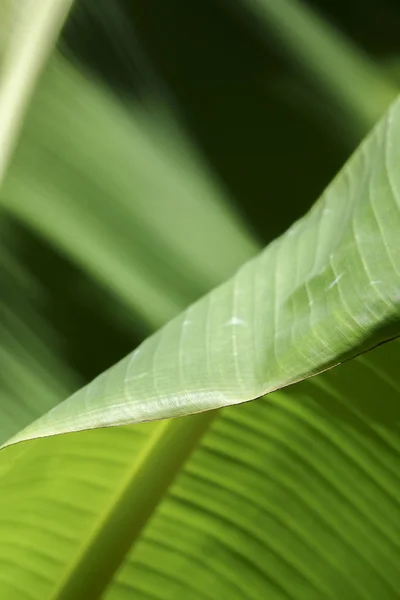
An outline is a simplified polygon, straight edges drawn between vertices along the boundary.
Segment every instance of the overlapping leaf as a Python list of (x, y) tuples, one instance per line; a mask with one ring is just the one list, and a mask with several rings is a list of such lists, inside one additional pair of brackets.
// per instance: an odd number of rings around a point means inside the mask
[[(103, 595), (108, 600), (149, 599), (280, 599), (398, 600), (400, 585), (397, 560), (400, 551), (398, 361), (399, 349), (397, 340), (340, 367), (253, 403), (183, 420), (81, 432), (30, 441), (3, 449), (0, 454), (0, 596), (12, 600), (49, 598), (75, 600)], [(83, 392), (96, 404), (103, 394), (105, 418), (127, 419), (126, 403), (143, 415), (148, 405), (157, 409), (150, 417), (198, 408), (197, 403), (247, 399), (245, 387), (255, 394), (276, 377), (279, 387), (398, 334), (399, 277), (398, 122), (398, 106), (392, 112), (310, 214), (229, 282), (143, 345), (141, 350), (128, 359), (133, 370), (116, 367)], [(49, 236), (57, 219), (47, 212), (54, 198), (71, 198), (72, 169), (59, 169), (50, 187), (37, 177), (53, 152), (45, 152), (35, 164), (38, 134), (30, 148), (23, 146), (6, 191), (10, 209)], [(129, 260), (118, 273), (112, 273), (121, 256), (116, 242), (106, 246), (114, 253), (105, 276), (96, 258), (83, 258), (91, 243), (76, 244), (64, 234), (62, 244), (67, 251), (109, 285), (154, 324), (174, 309), (152, 294), (153, 301), (145, 307), (146, 291), (135, 295), (129, 287)], [(166, 496), (168, 483), (210, 420), (212, 426)], [(200, 274), (208, 270), (201, 262), (204, 242), (196, 247), (200, 261), (188, 260)], [(223, 253), (209, 281), (228, 266)], [(81, 231), (92, 235), (89, 205)], [(253, 247), (244, 240), (231, 264)], [(78, 426), (99, 425), (89, 411)], [(73, 164), (96, 165), (82, 153)], [(91, 411), (81, 394), (72, 402)], [(58, 139), (67, 142), (71, 120)], [(158, 503), (153, 519), (140, 537), (141, 530)], [(41, 205), (46, 224), (33, 215)], [(87, 101), (87, 89), (80, 78), (78, 87)], [(155, 404), (132, 403), (139, 395)], [(170, 393), (166, 403), (160, 401), (164, 387)], [(168, 429), (174, 432), (166, 449)], [(184, 297), (176, 293), (176, 307)], [(114, 580), (114, 572), (127, 559)], [(52, 234), (56, 241), (63, 228)]]
[(109, 425), (119, 425), (188, 414), (250, 400), (319, 372), (400, 334), (400, 252), (398, 241), (400, 230), (400, 181), (397, 167), (400, 157), (400, 103), (397, 102), (307, 215), (257, 257), (242, 267), (232, 279), (206, 296), (145, 341), (141, 347), (53, 410), (22, 433), (16, 440)]
[[(398, 342), (391, 342), (360, 358), (260, 401), (222, 410), (168, 493), (162, 500), (142, 536), (136, 537), (143, 513), (122, 508), (137, 500), (138, 491), (165, 476), (161, 466), (139, 478), (137, 468), (157, 441), (160, 423), (118, 428), (108, 428), (31, 441), (6, 448), (0, 452), (0, 562), (0, 592), (9, 600), (73, 599), (94, 597), (109, 583), (105, 597), (110, 600), (191, 598), (278, 599), (391, 600), (399, 599), (398, 555), (400, 551), (399, 466), (400, 462), (397, 366)], [(112, 573), (124, 559), (130, 542), (137, 541), (115, 581)], [(190, 434), (199, 415), (182, 420)], [(153, 504), (153, 497), (149, 494), (145, 502)]]

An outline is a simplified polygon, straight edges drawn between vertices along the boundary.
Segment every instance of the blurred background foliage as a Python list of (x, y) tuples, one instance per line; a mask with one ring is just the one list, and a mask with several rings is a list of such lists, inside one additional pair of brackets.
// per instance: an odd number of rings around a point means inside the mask
[[(79, 84), (64, 66), (54, 71), (67, 73), (64, 79), (44, 73), (35, 102), (42, 106), (42, 121), (32, 112), (3, 192), (1, 272), (1, 395), (6, 420), (8, 403), (22, 407), (16, 423), (13, 409), (5, 429), (10, 434), (134, 348), (153, 329), (229, 275), (238, 265), (282, 232), (308, 209), (346, 160), (360, 138), (316, 84), (297, 67), (273, 34), (268, 37), (249, 13), (227, 0), (113, 0), (77, 0), (59, 41), (59, 51), (92, 85), (87, 94), (100, 92), (96, 116), (85, 115), (85, 91), (79, 98), (69, 91)], [(374, 60), (384, 77), (400, 82), (400, 4), (395, 0), (302, 0)], [(92, 164), (87, 149), (96, 137), (96, 121), (110, 118), (109, 139), (103, 138), (104, 164), (124, 174), (125, 186), (107, 187), (79, 176), (77, 164), (88, 173)], [(135, 148), (129, 141), (134, 134), (126, 122), (129, 159), (142, 176), (136, 200), (125, 193), (136, 184), (135, 174), (131, 179), (125, 148), (113, 147), (112, 130), (116, 119), (123, 130), (126, 115), (135, 117), (138, 135)], [(55, 153), (56, 143), (68, 153), (68, 131), (77, 145), (77, 157), (61, 160)], [(48, 194), (47, 181), (63, 170), (64, 183), (55, 191), (59, 204)], [(41, 148), (41, 134), (54, 127), (54, 147)], [(145, 171), (153, 151), (159, 153), (159, 169)], [(194, 200), (185, 207), (185, 189)], [(44, 185), (34, 190), (33, 175)], [(186, 209), (189, 227), (182, 216)], [(47, 114), (43, 108), (51, 100)]]

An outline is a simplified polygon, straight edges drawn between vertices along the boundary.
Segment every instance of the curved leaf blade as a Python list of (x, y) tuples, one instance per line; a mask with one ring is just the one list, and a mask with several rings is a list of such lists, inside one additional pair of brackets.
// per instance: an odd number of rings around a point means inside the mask
[(172, 598), (181, 596), (202, 599), (214, 597), (257, 600), (261, 598), (304, 600), (319, 599), (398, 600), (400, 577), (397, 565), (399, 546), (399, 422), (397, 360), (400, 345), (397, 340), (328, 372), (251, 404), (224, 409), (160, 507), (106, 595), (106, 600), (126, 600), (134, 595), (140, 598)]
[[(154, 435), (163, 424), (151, 423), (132, 427), (99, 429), (32, 441), (5, 449), (0, 455), (0, 561), (0, 593), (9, 600), (53, 598), (68, 600), (91, 597), (90, 591), (98, 588), (98, 570), (85, 570), (91, 560), (101, 561), (101, 571), (107, 568), (107, 555), (123, 557), (121, 550), (129, 538), (136, 543), (106, 593), (107, 600), (187, 597), (200, 600), (213, 598), (291, 600), (376, 600), (397, 600), (400, 581), (398, 567), (400, 508), (400, 463), (398, 385), (397, 381), (399, 341), (395, 341), (319, 376), (254, 403), (221, 410), (167, 494), (162, 499), (148, 527), (138, 536), (134, 525), (142, 519), (142, 513), (117, 511), (122, 491), (141, 487), (136, 466), (148, 450)], [(113, 535), (97, 535), (106, 531), (112, 515), (114, 519)], [(75, 585), (74, 594), (68, 596), (66, 591)], [(77, 569), (86, 576), (76, 580)], [(158, 474), (148, 470), (148, 479)]]
[(400, 102), (396, 102), (308, 214), (294, 225), (260, 255), (243, 266), (231, 280), (217, 288), (145, 341), (137, 350), (13, 438), (11, 442), (96, 427), (120, 425), (195, 413), (253, 399), (322, 371), (400, 334), (400, 179), (397, 167), (400, 159)]

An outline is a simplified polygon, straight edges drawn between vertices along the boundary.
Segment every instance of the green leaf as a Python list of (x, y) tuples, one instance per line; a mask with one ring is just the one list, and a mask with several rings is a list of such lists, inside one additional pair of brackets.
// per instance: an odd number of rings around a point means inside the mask
[(386, 600), (399, 597), (400, 577), (396, 560), (399, 550), (399, 458), (399, 392), (397, 359), (400, 345), (397, 341), (321, 376), (252, 404), (224, 410), (174, 486), (130, 556), (106, 598), (124, 600), (135, 593), (140, 597), (172, 598), (181, 596), (216, 598), (289, 598), (305, 600), (324, 598), (381, 598)]
[[(99, 429), (35, 440), (5, 448), (0, 454), (0, 596), (10, 600), (78, 600), (103, 596), (109, 600), (186, 598), (332, 600), (394, 600), (399, 597), (399, 473), (398, 340), (316, 377), (253, 403), (179, 420), (128, 427)], [(219, 352), (204, 356), (202, 321), (197, 322), (188, 356), (182, 344), (177, 355), (162, 346), (152, 359), (170, 381), (177, 374), (176, 361), (181, 357), (190, 360), (191, 377), (195, 377), (197, 363), (217, 374), (216, 380), (242, 391), (239, 379), (228, 378), (226, 358), (251, 360), (251, 335), (261, 350), (257, 373), (264, 378), (296, 366), (324, 358), (323, 342), (329, 339), (329, 349), (340, 360), (398, 333), (398, 205), (390, 196), (389, 181), (397, 194), (397, 124), (388, 123), (388, 132), (382, 127), (312, 212), (251, 265), (260, 266), (258, 296), (242, 295), (237, 306), (228, 307), (228, 329), (211, 329), (210, 343)], [(113, 214), (117, 209), (131, 226), (131, 209), (123, 211), (113, 184), (104, 187), (114, 206), (104, 216), (110, 225), (97, 240), (93, 220), (100, 220), (95, 201), (96, 180), (107, 183), (117, 141), (125, 138), (130, 156), (140, 159), (129, 144), (150, 150), (137, 173), (155, 158), (154, 188), (143, 183), (144, 206), (154, 189), (173, 190), (183, 175), (175, 170), (174, 184), (166, 188), (164, 175), (181, 151), (174, 148), (166, 170), (160, 167), (167, 146), (155, 131), (152, 145), (146, 120), (142, 128), (128, 125), (129, 118), (91, 84), (76, 78), (77, 94), (67, 80), (76, 76), (68, 71), (57, 97), (49, 84), (48, 104), (42, 103), (41, 113), (49, 118), (54, 101), (61, 128), (39, 117), (22, 144), (6, 190), (8, 209), (58, 244), (60, 234), (64, 250), (125, 299), (126, 305), (144, 313), (149, 324), (161, 321), (185, 298), (170, 267), (161, 286), (159, 270), (154, 276), (154, 291), (173, 290), (174, 304), (161, 306), (155, 292), (146, 308), (146, 291), (135, 293), (136, 277), (128, 277), (132, 262), (141, 255), (128, 252), (135, 233), (115, 234)], [(241, 331), (236, 310), (251, 297), (263, 307), (251, 331)], [(212, 259), (213, 272), (207, 284), (228, 266), (229, 243), (218, 262), (217, 226), (206, 259)], [(85, 135), (69, 116), (63, 129), (62, 99), (67, 113), (69, 105), (88, 122), (92, 142), (85, 145)], [(206, 269), (200, 243), (195, 244), (199, 258), (179, 263), (193, 268), (192, 281)], [(223, 289), (234, 302), (234, 286), (228, 284), (211, 294), (214, 309), (223, 308)], [(169, 491), (168, 486), (210, 422), (211, 426)], [(104, 161), (77, 152), (77, 139), (90, 152), (94, 147), (103, 153)], [(233, 266), (247, 245), (235, 247), (236, 233), (231, 238)], [(131, 165), (124, 163), (111, 182), (120, 184)], [(88, 203), (73, 228), (73, 214), (88, 196)], [(165, 232), (171, 248), (178, 232), (171, 227)], [(15, 327), (17, 340), (24, 344), (26, 330)], [(51, 130), (61, 132), (58, 145), (51, 142)], [(113, 386), (115, 370), (100, 380)], [(17, 388), (20, 374), (6, 372)], [(105, 137), (100, 136), (103, 117), (108, 124)], [(27, 346), (27, 355), (37, 352), (35, 342)], [(206, 312), (217, 317), (216, 323), (225, 324), (224, 315)], [(69, 214), (68, 205), (76, 192), (76, 203)], [(155, 379), (154, 386), (163, 386), (168, 379)], [(93, 110), (82, 111), (94, 96)], [(59, 149), (63, 144), (72, 151), (63, 155)], [(235, 279), (251, 272), (250, 264)], [(220, 211), (221, 224), (228, 213)], [(124, 128), (132, 134), (121, 138)], [(107, 267), (104, 274), (99, 255)], [(126, 147), (117, 156), (124, 159)], [(47, 167), (57, 165), (56, 174)]]
[(56, 41), (60, 30), (71, 6), (73, 0), (26, 0), (23, 4), (10, 0), (3, 0), (0, 9), (0, 112), (1, 116), (0, 125), (0, 183), (2, 181), (21, 126), (25, 111), (29, 103), (36, 80)]
[(400, 182), (397, 167), (400, 157), (400, 102), (396, 102), (383, 120), (361, 146), (311, 211), (257, 257), (241, 268), (233, 278), (193, 305), (144, 342), (142, 346), (17, 436), (11, 442), (101, 426), (125, 424), (185, 415), (250, 400), (320, 372), (400, 334), (400, 250), (398, 242), (400, 231)]
[[(142, 496), (154, 507), (155, 495), (146, 493), (162, 479), (165, 484), (164, 460), (180, 446), (172, 443), (168, 450), (159, 443), (168, 424), (151, 423), (132, 427), (100, 429), (31, 441), (4, 449), (0, 454), (0, 593), (6, 600), (62, 600), (94, 598), (109, 581), (106, 600), (204, 598), (295, 600), (398, 600), (400, 579), (398, 567), (400, 508), (400, 469), (398, 357), (399, 341), (394, 341), (330, 371), (258, 401), (221, 410), (166, 496), (158, 489), (159, 506), (146, 529), (139, 536), (145, 507), (135, 511), (123, 509)], [(199, 415), (171, 423), (183, 423), (189, 436)], [(114, 570), (123, 560), (130, 542), (135, 542), (115, 580), (110, 581)], [(157, 447), (160, 452), (158, 467), (147, 459)]]

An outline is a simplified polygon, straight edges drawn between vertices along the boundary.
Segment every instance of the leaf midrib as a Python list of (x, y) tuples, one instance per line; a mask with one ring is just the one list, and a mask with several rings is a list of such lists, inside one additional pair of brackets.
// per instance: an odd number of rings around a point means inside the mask
[(100, 597), (111, 580), (128, 551), (135, 542), (165, 495), (171, 483), (192, 451), (194, 449), (216, 415), (218, 411), (210, 411), (189, 417), (168, 420), (158, 423), (139, 455), (127, 472), (121, 483), (101, 513), (97, 513), (95, 522), (90, 532), (70, 563), (62, 578), (51, 594), (48, 600), (76, 600)]

